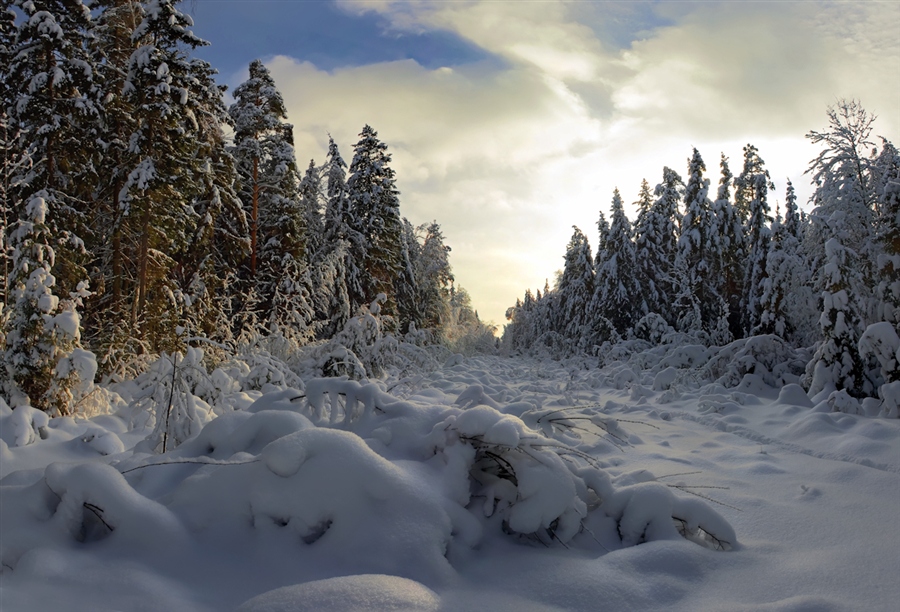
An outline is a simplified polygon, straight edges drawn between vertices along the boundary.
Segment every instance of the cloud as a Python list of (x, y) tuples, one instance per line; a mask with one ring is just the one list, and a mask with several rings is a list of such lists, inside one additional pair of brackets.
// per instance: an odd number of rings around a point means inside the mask
[[(900, 122), (900, 55), (896, 34), (900, 21), (900, 5), (889, 3), (708, 3), (406, 2), (343, 1), (339, 6), (354, 13), (377, 11), (393, 29), (408, 32), (447, 30), (503, 60), (430, 70), (412, 61), (388, 62), (324, 71), (309, 63), (281, 56), (267, 62), (287, 103), (301, 165), (311, 154), (321, 163), (330, 131), (349, 163), (360, 127), (369, 122), (391, 149), (401, 191), (401, 211), (415, 223), (438, 220), (453, 250), (452, 261), (458, 281), (469, 290), (483, 317), (503, 323), (503, 313), (528, 287), (537, 288), (558, 269), (574, 223), (595, 242), (597, 211), (608, 211), (613, 187), (619, 186), (627, 203), (635, 199), (642, 177), (656, 184), (665, 164), (683, 173), (692, 145), (700, 148), (715, 184), (720, 150), (732, 157), (732, 169), (740, 168), (741, 146), (752, 140), (767, 161), (782, 199), (785, 176), (791, 176), (802, 198), (810, 192), (801, 174), (816, 151), (802, 137), (809, 130), (825, 127), (825, 107), (840, 97), (857, 97), (881, 117), (876, 127), (895, 142)], [(629, 41), (610, 24), (619, 24), (631, 34)]]

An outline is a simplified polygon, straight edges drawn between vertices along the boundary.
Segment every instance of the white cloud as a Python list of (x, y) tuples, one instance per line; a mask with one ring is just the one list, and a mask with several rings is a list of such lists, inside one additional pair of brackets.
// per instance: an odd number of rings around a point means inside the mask
[[(733, 171), (739, 169), (742, 145), (753, 141), (767, 162), (782, 200), (785, 177), (790, 175), (802, 196), (809, 193), (802, 172), (816, 151), (802, 137), (807, 131), (824, 127), (826, 106), (840, 97), (859, 97), (867, 108), (879, 114), (878, 131), (896, 142), (900, 123), (900, 54), (896, 34), (900, 25), (900, 5), (893, 3), (656, 3), (660, 15), (642, 31), (639, 22), (648, 6), (611, 5), (552, 2), (342, 2), (349, 11), (380, 11), (396, 28), (412, 31), (447, 29), (507, 61), (504, 68), (493, 63), (429, 70), (409, 60), (327, 71), (282, 56), (268, 63), (287, 103), (302, 166), (311, 154), (321, 163), (329, 130), (349, 163), (359, 128), (371, 123), (394, 155), (403, 213), (416, 223), (436, 219), (445, 231), (458, 281), (469, 290), (482, 316), (502, 324), (504, 310), (529, 287), (538, 288), (559, 266), (574, 223), (595, 241), (597, 211), (608, 211), (613, 187), (619, 186), (627, 203), (635, 199), (641, 178), (657, 183), (665, 164), (683, 173), (692, 145), (703, 153), (713, 184), (717, 179), (720, 150), (731, 157)], [(622, 50), (603, 34), (619, 21), (643, 36)]]

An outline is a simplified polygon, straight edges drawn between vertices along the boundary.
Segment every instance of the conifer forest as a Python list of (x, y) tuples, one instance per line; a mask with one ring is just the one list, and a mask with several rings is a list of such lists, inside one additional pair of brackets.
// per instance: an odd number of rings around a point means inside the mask
[[(215, 67), (197, 56), (202, 41), (179, 0), (2, 0), (0, 27), (0, 609), (14, 611), (76, 610), (277, 612), (291, 610), (818, 610), (889, 609), (898, 599), (896, 509), (900, 480), (900, 151), (880, 133), (877, 112), (854, 98), (835, 98), (805, 135), (811, 153), (806, 172), (778, 191), (758, 147), (747, 143), (740, 160), (685, 145), (685, 160), (647, 170), (635, 203), (616, 190), (599, 203), (596, 228), (574, 229), (555, 277), (509, 306), (503, 329), (480, 319), (473, 296), (457, 283), (440, 219), (415, 224), (405, 217), (390, 145), (367, 123), (352, 143), (328, 139), (323, 159), (297, 148), (285, 100), (265, 60), (251, 61), (245, 81), (228, 92)], [(794, 191), (801, 181), (812, 186), (809, 202)]]

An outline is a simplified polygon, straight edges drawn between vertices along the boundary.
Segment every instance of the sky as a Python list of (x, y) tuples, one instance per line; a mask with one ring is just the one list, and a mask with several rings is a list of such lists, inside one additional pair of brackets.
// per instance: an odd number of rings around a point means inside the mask
[(900, 142), (900, 1), (655, 1), (568, 2), (555, 0), (420, 1), (364, 0), (190, 0), (181, 7), (195, 19), (195, 32), (212, 44), (197, 53), (220, 71), (219, 80), (232, 90), (246, 78), (250, 60), (264, 60), (284, 97), (294, 132), (298, 164), (323, 163), (330, 133), (348, 164), (361, 127), (369, 123), (389, 147), (401, 195), (401, 213), (416, 225), (435, 220), (442, 226), (458, 285), (467, 289), (482, 320), (504, 325), (506, 310), (529, 289), (542, 289), (561, 267), (574, 224), (596, 245), (598, 212), (608, 215), (613, 189), (619, 187), (631, 218), (642, 178), (655, 186), (667, 165), (684, 175), (693, 146), (703, 155), (714, 191), (722, 152), (729, 157), (733, 173), (740, 172), (743, 145), (756, 145), (776, 185), (774, 200), (783, 203), (786, 180), (791, 178), (803, 204), (813, 191), (804, 172), (818, 151), (803, 135), (826, 127), (826, 109), (840, 98), (856, 98), (877, 117), (874, 134)]

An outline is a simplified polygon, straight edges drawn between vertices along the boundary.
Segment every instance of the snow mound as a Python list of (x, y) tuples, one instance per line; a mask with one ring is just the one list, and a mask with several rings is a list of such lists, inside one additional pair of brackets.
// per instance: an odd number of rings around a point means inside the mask
[(281, 588), (262, 594), (246, 602), (238, 608), (236, 612), (320, 612), (324, 610), (340, 610), (344, 612), (430, 612), (439, 608), (440, 602), (436, 594), (420, 583), (394, 576), (368, 574), (325, 579)]

